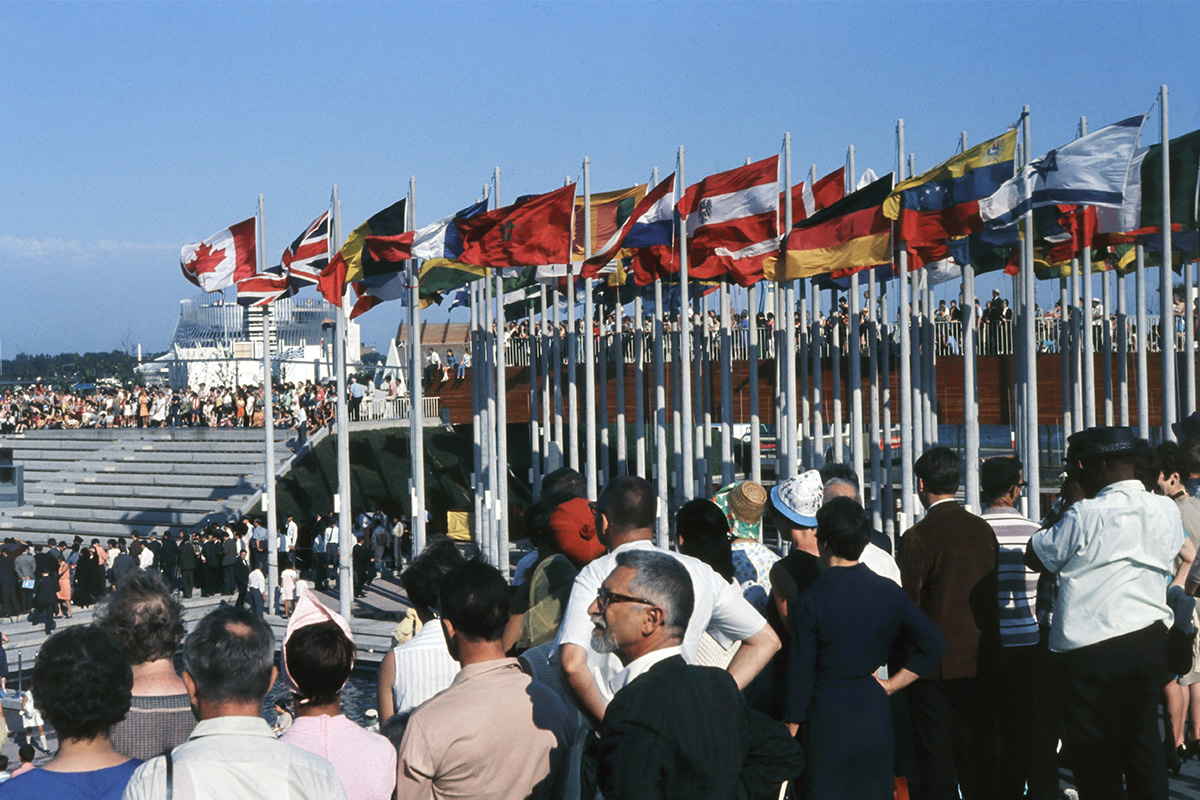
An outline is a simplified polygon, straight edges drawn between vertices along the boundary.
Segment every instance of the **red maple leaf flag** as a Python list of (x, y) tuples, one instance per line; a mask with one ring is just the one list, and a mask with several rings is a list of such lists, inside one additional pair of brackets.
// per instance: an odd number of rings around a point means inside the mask
[(476, 266), (500, 268), (568, 263), (570, 250), (575, 183), (553, 192), (519, 199), (515, 204), (472, 217), (454, 221), (462, 238), (463, 250), (457, 261)]
[(251, 218), (220, 231), (202, 242), (184, 245), (181, 251), (181, 269), (186, 278), (209, 293), (219, 291), (256, 273), (256, 218)]

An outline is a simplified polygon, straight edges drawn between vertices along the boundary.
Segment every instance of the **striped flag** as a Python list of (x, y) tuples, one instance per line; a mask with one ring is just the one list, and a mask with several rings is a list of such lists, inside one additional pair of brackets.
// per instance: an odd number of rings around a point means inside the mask
[(284, 252), (281, 258), (281, 263), (284, 270), (298, 289), (318, 283), (321, 272), (329, 262), (330, 222), (330, 214), (327, 210), (321, 215), (298, 237), (291, 244)]
[[(672, 207), (675, 176), (674, 172), (637, 203), (619, 229), (614, 232), (600, 252), (585, 261), (581, 275), (584, 279), (594, 277), (625, 248), (639, 251), (645, 248), (658, 248), (658, 258), (672, 261), (670, 249), (673, 240)], [(639, 285), (646, 285), (654, 276), (638, 280)]]
[(283, 266), (276, 266), (268, 269), (263, 273), (256, 274), (237, 282), (237, 304), (244, 306), (266, 306), (281, 297), (295, 295), (295, 288)]
[(685, 217), (688, 240), (689, 275), (694, 278), (715, 278), (727, 275), (742, 286), (748, 286), (761, 279), (764, 261), (778, 252), (779, 235), (778, 214), (779, 191), (778, 180), (778, 154), (752, 164), (709, 176), (686, 190), (678, 206), (679, 213)]
[(793, 227), (785, 241), (785, 256), (766, 277), (777, 281), (792, 280), (845, 270), (851, 271), (888, 263), (891, 259), (891, 222), (883, 213), (883, 203), (892, 190), (892, 174), (888, 175), (851, 194)]

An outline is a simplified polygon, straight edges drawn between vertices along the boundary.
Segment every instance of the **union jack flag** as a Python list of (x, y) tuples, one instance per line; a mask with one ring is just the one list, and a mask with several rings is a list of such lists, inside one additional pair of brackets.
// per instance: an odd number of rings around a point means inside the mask
[(284, 252), (281, 258), (283, 270), (290, 278), (296, 290), (311, 285), (317, 284), (321, 272), (329, 264), (330, 215), (327, 210), (313, 222)]
[(237, 282), (237, 304), (244, 306), (265, 306), (282, 297), (294, 295), (297, 288), (295, 284), (290, 281), (282, 266), (276, 266)]

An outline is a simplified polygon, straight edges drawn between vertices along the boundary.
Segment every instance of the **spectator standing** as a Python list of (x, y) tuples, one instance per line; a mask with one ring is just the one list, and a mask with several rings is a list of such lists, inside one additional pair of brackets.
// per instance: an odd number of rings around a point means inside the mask
[(109, 739), (109, 727), (123, 720), (130, 705), (132, 674), (117, 646), (107, 634), (90, 626), (77, 626), (66, 629), (47, 640), (40, 650), (34, 667), (32, 689), (58, 737), (58, 750), (50, 761), (6, 782), (2, 791), (6, 800), (44, 800), (55, 797), (83, 800), (119, 800), (134, 770), (143, 762), (125, 756), (114, 750)]
[[(225, 604), (209, 613), (186, 639), (183, 647), (184, 683), (199, 720), (190, 738), (171, 752), (172, 795), (197, 800), (229, 800), (233, 798), (287, 797), (293, 800), (343, 800), (346, 796), (336, 771), (328, 761), (277, 739), (262, 715), (263, 702), (277, 674), (274, 662), (275, 641), (265, 621), (247, 612)], [(167, 799), (168, 761), (160, 756), (143, 764), (133, 775), (123, 800)]]
[(293, 696), (296, 715), (293, 723), (281, 736), (281, 740), (328, 759), (337, 771), (349, 800), (390, 800), (395, 789), (397, 752), (384, 737), (364, 730), (341, 713), (341, 694), (353, 668), (356, 650), (351, 632), (345, 620), (309, 595), (303, 597), (288, 626), (282, 650), (283, 677)]
[(913, 685), (908, 694), (920, 780), (917, 798), (951, 798), (960, 794), (966, 800), (982, 797), (994, 786), (992, 720), (980, 675), (982, 652), (995, 652), (997, 539), (987, 522), (963, 509), (954, 499), (962, 475), (959, 457), (947, 447), (934, 447), (921, 456), (914, 466), (918, 495), (927, 513), (901, 537), (898, 559), (903, 585), (911, 600), (936, 624), (947, 644), (947, 651), (931, 678)]

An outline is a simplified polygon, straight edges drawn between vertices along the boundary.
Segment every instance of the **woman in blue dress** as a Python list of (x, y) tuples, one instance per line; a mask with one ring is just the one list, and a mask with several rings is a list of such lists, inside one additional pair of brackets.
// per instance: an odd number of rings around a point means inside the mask
[[(803, 779), (807, 795), (818, 800), (826, 798), (889, 799), (893, 797), (894, 740), (888, 696), (933, 671), (946, 649), (945, 641), (933, 622), (910, 601), (902, 588), (858, 562), (871, 533), (868, 515), (856, 501), (843, 497), (826, 503), (817, 514), (817, 544), (827, 568), (794, 605), (785, 721), (802, 732), (809, 767)], [(903, 667), (885, 680), (875, 674), (901, 642), (914, 648)]]

